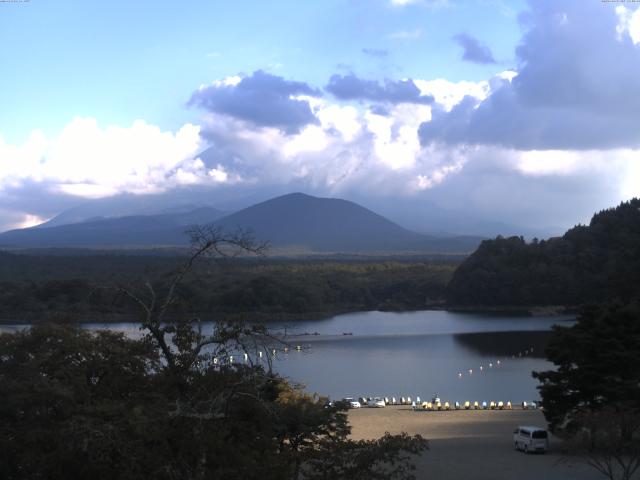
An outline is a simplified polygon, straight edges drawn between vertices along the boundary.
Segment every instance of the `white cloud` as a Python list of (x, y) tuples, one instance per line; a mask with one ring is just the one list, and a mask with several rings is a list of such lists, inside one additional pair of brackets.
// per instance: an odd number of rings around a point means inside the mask
[(640, 8), (636, 8), (635, 10), (630, 9), (622, 5), (617, 6), (615, 11), (618, 16), (618, 24), (616, 27), (616, 31), (618, 35), (618, 40), (622, 42), (625, 32), (629, 36), (634, 44), (640, 43)]
[(414, 82), (421, 92), (421, 95), (430, 95), (434, 97), (435, 102), (439, 104), (448, 112), (466, 96), (470, 96), (483, 101), (488, 95), (490, 91), (489, 81), (472, 82), (466, 81), (452, 82), (442, 78), (433, 80), (414, 80)]
[(12, 228), (27, 228), (35, 226), (40, 224), (46, 221), (47, 219), (39, 216), (30, 214), (26, 214), (20, 222), (15, 224)]
[(74, 118), (56, 138), (49, 139), (36, 129), (23, 145), (7, 145), (0, 137), (0, 193), (7, 188), (18, 188), (26, 182), (39, 182), (51, 190), (81, 197), (96, 198), (123, 192), (142, 193), (158, 192), (176, 185), (211, 181), (201, 161), (193, 158), (203, 147), (198, 126), (186, 124), (176, 132), (163, 132), (157, 127), (138, 119), (129, 127), (109, 126), (102, 128), (94, 118)]

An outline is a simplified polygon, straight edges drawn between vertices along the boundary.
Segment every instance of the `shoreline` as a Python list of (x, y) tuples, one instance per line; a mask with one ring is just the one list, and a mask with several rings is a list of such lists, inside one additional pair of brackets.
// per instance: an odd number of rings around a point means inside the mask
[[(349, 308), (318, 312), (292, 313), (277, 313), (249, 312), (212, 314), (210, 319), (198, 314), (191, 314), (187, 316), (200, 317), (202, 322), (228, 321), (245, 321), (249, 323), (261, 323), (320, 321), (334, 317), (351, 313), (372, 312), (406, 313), (424, 311), (443, 311), (455, 313), (509, 315), (527, 317), (558, 317), (575, 314), (578, 307), (572, 306), (540, 306), (518, 307), (511, 306), (491, 307), (476, 307), (444, 306), (440, 304), (433, 304), (412, 308), (375, 308), (371, 309)], [(68, 322), (82, 325), (89, 324), (104, 324), (139, 323), (139, 318), (137, 314), (111, 313), (107, 314), (101, 313), (91, 314), (87, 313), (79, 314), (72, 312), (44, 312), (42, 316), (58, 315), (69, 318)], [(26, 326), (55, 321), (55, 318), (36, 319), (40, 314), (31, 313), (16, 320), (17, 314), (15, 318), (0, 317), (0, 325)], [(306, 332), (297, 336), (313, 337), (315, 332)], [(80, 318), (73, 318), (76, 314)]]

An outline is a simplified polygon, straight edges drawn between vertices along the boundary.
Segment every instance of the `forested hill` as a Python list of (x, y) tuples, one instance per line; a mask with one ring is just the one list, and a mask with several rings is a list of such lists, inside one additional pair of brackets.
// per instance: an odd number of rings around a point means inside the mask
[(561, 237), (526, 243), (522, 237), (498, 238), (482, 242), (478, 249), (458, 267), (447, 288), (447, 302), (454, 306), (511, 306), (576, 305), (616, 298), (627, 299), (640, 296), (640, 199), (636, 198), (617, 207), (602, 211), (594, 215), (588, 226), (579, 225), (569, 230)]

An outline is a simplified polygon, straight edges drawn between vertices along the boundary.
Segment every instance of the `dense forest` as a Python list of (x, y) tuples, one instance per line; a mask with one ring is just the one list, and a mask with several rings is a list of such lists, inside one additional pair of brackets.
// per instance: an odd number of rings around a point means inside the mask
[(633, 199), (618, 206), (595, 214), (588, 226), (579, 225), (569, 230), (561, 237), (527, 243), (522, 237), (498, 238), (482, 242), (478, 249), (458, 267), (447, 288), (447, 303), (453, 306), (519, 306), (560, 305), (571, 306), (614, 299), (628, 300), (640, 295), (640, 199)]
[[(262, 258), (254, 259), (202, 259), (179, 291), (182, 301), (174, 307), (182, 312), (195, 313), (206, 319), (235, 318), (244, 317), (257, 320), (306, 318), (347, 311), (377, 309), (417, 309), (443, 305), (446, 285), (459, 262), (455, 257), (451, 259), (363, 260), (290, 260)], [(124, 319), (132, 312), (131, 303), (117, 293), (119, 286), (139, 285), (147, 279), (154, 279), (154, 284), (161, 286), (185, 258), (177, 256), (145, 256), (106, 254), (79, 255), (21, 255), (0, 253), (0, 318), (4, 321), (40, 321), (59, 314), (71, 315), (82, 321), (104, 321)]]

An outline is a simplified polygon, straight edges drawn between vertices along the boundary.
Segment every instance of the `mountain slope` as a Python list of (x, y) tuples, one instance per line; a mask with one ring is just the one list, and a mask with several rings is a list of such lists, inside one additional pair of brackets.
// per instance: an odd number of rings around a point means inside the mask
[(103, 218), (77, 223), (46, 227), (35, 227), (10, 231), (0, 234), (0, 245), (25, 248), (56, 247), (103, 247), (136, 246), (183, 245), (187, 240), (184, 231), (188, 225), (207, 223), (213, 222), (222, 215), (221, 211), (207, 207), (201, 207), (186, 213), (179, 213), (160, 215), (141, 215), (116, 218)]
[(447, 300), (451, 305), (490, 306), (575, 305), (617, 298), (626, 300), (640, 296), (640, 199), (634, 199), (615, 208), (596, 213), (588, 226), (577, 226), (569, 230), (562, 236), (539, 242), (526, 243), (521, 237), (501, 238), (483, 241), (478, 249), (459, 266), (447, 288)]
[(268, 241), (271, 245), (279, 247), (295, 247), (304, 251), (346, 253), (373, 252), (465, 253), (473, 250), (481, 240), (476, 237), (458, 237), (448, 238), (427, 236), (412, 232), (361, 206), (346, 200), (319, 198), (297, 193), (282, 196), (263, 202), (222, 218), (218, 210), (207, 208), (201, 208), (185, 213), (95, 219), (73, 224), (16, 230), (0, 234), (0, 245), (28, 248), (47, 247), (110, 247), (123, 246), (132, 247), (185, 245), (188, 239), (184, 232), (186, 225), (214, 223), (230, 232), (240, 228), (252, 231), (256, 239)]
[(449, 238), (435, 238), (409, 231), (381, 216), (355, 203), (341, 199), (319, 198), (299, 193), (292, 193), (247, 208), (223, 218), (216, 223), (227, 229), (244, 228), (251, 229), (257, 238), (266, 239), (274, 245), (293, 245), (304, 246), (316, 251), (348, 252), (369, 251), (466, 251), (470, 251), (478, 240), (463, 237)]

